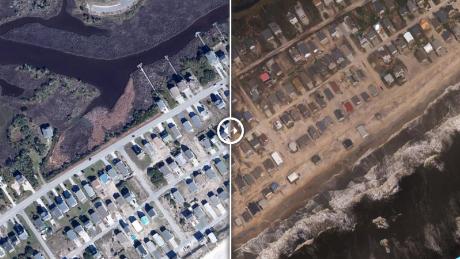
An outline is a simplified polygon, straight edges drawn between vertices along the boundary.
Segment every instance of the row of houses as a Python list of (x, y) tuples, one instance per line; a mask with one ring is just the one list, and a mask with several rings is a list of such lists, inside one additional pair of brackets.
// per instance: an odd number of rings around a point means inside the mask
[[(0, 254), (1, 254), (5, 255), (5, 251), (7, 253), (13, 253), (19, 245), (23, 242), (27, 242), (29, 235), (25, 228), (24, 228), (22, 224), (15, 221), (13, 225), (12, 230), (8, 232), (5, 236), (0, 237)], [(43, 258), (40, 252), (37, 251), (34, 256), (34, 259), (37, 258)]]

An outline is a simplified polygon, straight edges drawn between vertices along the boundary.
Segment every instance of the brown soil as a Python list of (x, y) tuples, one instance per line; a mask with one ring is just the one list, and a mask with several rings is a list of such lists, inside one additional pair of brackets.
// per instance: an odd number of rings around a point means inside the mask
[(52, 169), (58, 168), (66, 162), (70, 161), (74, 155), (81, 151), (90, 150), (99, 145), (103, 144), (106, 132), (114, 130), (128, 121), (132, 109), (135, 96), (134, 85), (132, 79), (130, 79), (123, 94), (119, 99), (114, 107), (110, 110), (100, 107), (94, 109), (88, 113), (73, 127), (63, 132), (60, 136), (49, 158), (48, 167)]
[(110, 111), (105, 108), (98, 107), (87, 114), (83, 117), (90, 121), (93, 126), (92, 134), (88, 142), (88, 148), (91, 149), (98, 145), (102, 144), (105, 138), (106, 132), (113, 130), (118, 127), (122, 126), (129, 118), (133, 105), (135, 97), (134, 85), (132, 79), (130, 79), (127, 85), (123, 94), (119, 99), (116, 104), (111, 111)]

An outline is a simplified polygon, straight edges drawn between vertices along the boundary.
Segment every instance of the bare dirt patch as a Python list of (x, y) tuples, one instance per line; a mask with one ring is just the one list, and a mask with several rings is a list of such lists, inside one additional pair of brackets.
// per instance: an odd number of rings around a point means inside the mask
[(113, 109), (109, 111), (105, 108), (98, 107), (83, 117), (89, 120), (93, 127), (92, 133), (90, 138), (88, 142), (88, 148), (91, 149), (98, 145), (102, 144), (105, 138), (106, 132), (113, 130), (118, 127), (122, 126), (129, 118), (133, 105), (135, 97), (134, 85), (132, 79), (130, 79), (127, 85), (123, 94), (117, 102)]

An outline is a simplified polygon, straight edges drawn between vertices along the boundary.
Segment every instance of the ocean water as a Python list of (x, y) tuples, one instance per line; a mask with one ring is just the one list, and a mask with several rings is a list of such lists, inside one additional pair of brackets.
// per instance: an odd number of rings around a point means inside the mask
[[(257, 237), (247, 242), (238, 252), (239, 257), (250, 258), (354, 258), (455, 258), (460, 255), (460, 85), (448, 87), (438, 99), (430, 104), (424, 114), (408, 124), (385, 144), (363, 156), (350, 171), (344, 172), (335, 182), (335, 188), (319, 194), (293, 215), (280, 223), (277, 227), (266, 230)], [(383, 217), (389, 226), (385, 229), (379, 228), (372, 221), (378, 217)]]
[[(460, 255), (460, 236), (455, 234), (458, 230), (456, 219), (460, 214), (460, 133), (453, 137), (453, 144), (439, 156), (439, 163), (444, 164), (442, 169), (437, 168), (430, 165), (417, 167), (412, 175), (403, 177), (399, 184), (401, 190), (392, 197), (381, 201), (373, 201), (365, 198), (356, 205), (352, 210), (356, 218), (356, 226), (351, 230), (330, 229), (320, 234), (311, 245), (302, 246), (292, 255), (283, 255), (284, 258), (351, 258), (455, 258)], [(389, 225), (389, 229), (378, 229), (372, 220), (380, 216), (385, 217)], [(384, 238), (388, 240), (389, 254), (380, 243)]]

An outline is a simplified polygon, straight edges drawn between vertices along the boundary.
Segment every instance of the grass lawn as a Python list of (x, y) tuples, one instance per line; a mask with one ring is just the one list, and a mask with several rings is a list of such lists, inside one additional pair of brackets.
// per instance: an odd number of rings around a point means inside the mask
[(145, 154), (143, 158), (141, 159), (138, 158), (132, 150), (131, 147), (132, 144), (130, 143), (124, 147), (125, 152), (128, 154), (130, 160), (134, 162), (139, 169), (146, 170), (152, 163), (152, 159), (148, 156), (150, 155)]
[(97, 175), (97, 172), (105, 168), (105, 165), (103, 161), (101, 160), (100, 160), (96, 162), (89, 167), (83, 170), (82, 170), (85, 176)]
[[(6, 130), (10, 124), (14, 115), (14, 111), (7, 106), (5, 105), (0, 105), (0, 108), (2, 112), (0, 112), (0, 129), (3, 135), (4, 133), (6, 137)], [(3, 139), (3, 136), (2, 137)]]
[[(25, 249), (26, 246), (30, 246), (35, 249), (40, 251), (44, 251), (37, 239), (41, 237), (36, 237), (25, 222), (22, 216), (18, 214), (18, 218), (20, 222), (20, 224), (22, 224), (29, 236), (27, 240), (23, 241), (17, 246), (16, 245), (14, 253), (8, 254), (6, 258), (18, 258), (18, 256), (19, 255), (24, 253)], [(14, 225), (10, 224), (8, 226), (8, 232), (12, 230)], [(23, 258), (24, 257), (19, 257), (19, 258)]]

